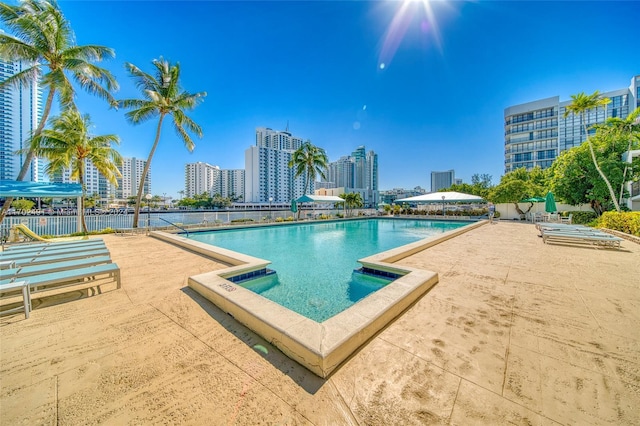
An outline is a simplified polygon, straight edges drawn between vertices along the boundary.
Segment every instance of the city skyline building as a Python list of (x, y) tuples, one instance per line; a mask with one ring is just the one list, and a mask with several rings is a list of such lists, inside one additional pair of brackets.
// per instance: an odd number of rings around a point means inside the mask
[[(509, 107), (504, 110), (504, 154), (505, 174), (524, 166), (528, 171), (535, 167), (548, 168), (562, 152), (582, 144), (586, 139), (580, 116), (571, 113), (565, 118), (566, 109), (573, 100), (560, 101), (559, 96), (555, 96)], [(640, 74), (632, 77), (629, 87), (602, 93), (602, 97), (610, 99), (610, 103), (605, 107), (587, 111), (584, 116), (587, 127), (605, 122), (607, 118), (616, 117), (624, 119), (636, 108), (640, 107)], [(596, 130), (590, 129), (589, 136)]]
[[(294, 177), (295, 169), (289, 167), (293, 152), (303, 144), (303, 139), (293, 135), (287, 131), (275, 131), (269, 128), (259, 127), (256, 130), (256, 144), (245, 151), (245, 177), (244, 202), (257, 203), (288, 203), (293, 199), (301, 197), (305, 192), (304, 176)], [(315, 182), (309, 182), (309, 193), (314, 194)]]
[(326, 178), (316, 184), (318, 188), (345, 188), (346, 193), (357, 192), (361, 194), (365, 206), (375, 206), (378, 204), (379, 194), (378, 155), (372, 150), (367, 152), (365, 146), (360, 146), (348, 156), (342, 156), (337, 160), (328, 164)]
[[(117, 179), (117, 186), (108, 182), (106, 178), (102, 175), (88, 158), (85, 164), (85, 191), (88, 196), (92, 196), (97, 195), (98, 203), (105, 204), (117, 201), (125, 202), (129, 197), (137, 195), (140, 178), (147, 160), (141, 160), (134, 157), (130, 158), (125, 157), (122, 164), (117, 167), (123, 177)], [(60, 172), (51, 177), (51, 181), (57, 183), (77, 183), (77, 180), (71, 178), (71, 168), (66, 168)], [(144, 187), (144, 195), (151, 193), (151, 167), (148, 172)]]
[(442, 189), (450, 188), (456, 181), (454, 168), (446, 171), (431, 171), (431, 183), (430, 187), (432, 192), (436, 192)]
[(243, 169), (220, 169), (220, 167), (203, 162), (185, 164), (185, 196), (191, 198), (206, 192), (211, 196), (218, 194), (225, 198), (230, 198), (244, 200), (245, 172)]
[[(0, 89), (0, 179), (16, 180), (26, 157), (25, 153), (15, 153), (18, 151), (29, 147), (31, 136), (38, 126), (42, 113), (42, 89), (38, 82), (34, 82), (25, 85), (21, 83), (17, 86), (12, 85)], [(5, 80), (27, 68), (26, 63), (19, 61), (5, 61), (0, 59), (0, 82)], [(28, 171), (23, 180), (36, 182), (45, 180), (44, 171), (44, 162), (35, 156)]]

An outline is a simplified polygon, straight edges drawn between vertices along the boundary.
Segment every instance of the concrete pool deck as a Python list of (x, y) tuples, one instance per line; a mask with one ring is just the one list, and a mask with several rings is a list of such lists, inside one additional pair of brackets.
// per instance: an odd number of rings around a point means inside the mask
[(481, 227), (401, 260), (397, 264), (439, 272), (439, 283), (354, 354), (327, 379), (318, 378), (186, 286), (188, 276), (228, 267), (191, 252), (145, 236), (104, 236), (112, 257), (122, 270), (122, 289), (104, 288), (101, 295), (80, 291), (38, 300), (29, 320), (20, 314), (0, 318), (0, 424), (157, 424), (436, 424), (640, 424), (640, 245), (624, 240), (621, 250), (543, 244), (533, 225), (504, 222)]

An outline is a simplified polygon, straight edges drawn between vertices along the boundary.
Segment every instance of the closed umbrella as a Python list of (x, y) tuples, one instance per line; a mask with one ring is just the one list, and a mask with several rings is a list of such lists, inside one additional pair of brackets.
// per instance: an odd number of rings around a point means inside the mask
[(291, 202), (291, 206), (290, 208), (291, 212), (296, 213), (298, 210), (297, 203), (295, 199), (292, 199)]
[(545, 211), (548, 213), (553, 213), (557, 211), (557, 209), (555, 199), (553, 194), (550, 190), (546, 195), (545, 202)]

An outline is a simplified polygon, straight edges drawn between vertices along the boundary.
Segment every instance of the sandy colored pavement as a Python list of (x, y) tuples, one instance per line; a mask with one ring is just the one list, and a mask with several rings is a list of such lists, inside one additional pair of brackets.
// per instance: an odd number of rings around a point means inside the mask
[(104, 236), (113, 259), (122, 268), (123, 288), (104, 286), (100, 295), (80, 290), (36, 301), (30, 320), (19, 314), (0, 318), (0, 425), (74, 424), (333, 425), (511, 424), (640, 425), (640, 245), (625, 240), (620, 251), (544, 244), (532, 225), (506, 222), (479, 228), (399, 262), (438, 271), (440, 282), (326, 379), (319, 379), (186, 286), (187, 277), (224, 266), (205, 258), (146, 236)]

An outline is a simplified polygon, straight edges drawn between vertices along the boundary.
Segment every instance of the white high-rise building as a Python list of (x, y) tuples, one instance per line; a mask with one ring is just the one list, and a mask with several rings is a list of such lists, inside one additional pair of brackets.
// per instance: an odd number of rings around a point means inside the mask
[[(117, 179), (117, 187), (109, 182), (97, 169), (90, 160), (87, 160), (85, 170), (85, 182), (86, 194), (90, 196), (97, 195), (102, 204), (110, 203), (117, 200), (124, 201), (128, 198), (137, 194), (138, 187), (144, 166), (147, 161), (134, 158), (123, 158), (123, 162), (118, 168), (122, 176), (121, 178)], [(53, 181), (59, 183), (77, 183), (76, 179), (71, 179), (71, 170), (68, 168), (62, 171), (62, 173), (52, 177)], [(145, 180), (144, 195), (151, 193), (150, 185), (151, 167)]]
[[(571, 100), (560, 102), (560, 97), (556, 96), (509, 107), (504, 110), (505, 158), (505, 173), (524, 167), (529, 170), (535, 167), (548, 168), (559, 154), (564, 151), (580, 145), (587, 139), (579, 115), (570, 114), (565, 118), (566, 107), (572, 104)], [(632, 77), (630, 87), (600, 94), (611, 101), (606, 107), (588, 111), (585, 116), (587, 127), (600, 123), (611, 117), (626, 118), (635, 108), (640, 107), (640, 75)], [(590, 134), (596, 130), (590, 129)]]
[[(294, 151), (302, 146), (303, 139), (292, 135), (287, 131), (275, 131), (269, 128), (259, 127), (256, 131), (256, 145), (249, 148), (245, 151), (245, 183), (244, 202), (265, 203), (271, 202), (282, 203), (289, 203), (292, 199), (301, 197), (305, 192), (304, 176), (294, 177), (295, 169), (288, 166)], [(309, 183), (311, 195), (314, 191), (314, 181)]]
[[(39, 82), (35, 81), (31, 84), (16, 86), (11, 85), (0, 89), (0, 179), (16, 180), (27, 154), (15, 154), (19, 150), (28, 148), (31, 135), (36, 129), (42, 114), (42, 91)], [(0, 60), (0, 82), (4, 82), (5, 80), (26, 68), (26, 63)], [(34, 157), (30, 168), (23, 180), (28, 181), (44, 181), (43, 161)]]
[[(118, 179), (118, 187), (116, 190), (116, 198), (125, 200), (129, 197), (137, 195), (139, 186), (146, 161), (134, 157), (130, 158), (123, 158), (123, 162), (120, 170), (123, 178)], [(143, 196), (151, 193), (151, 182), (152, 170), (150, 167), (143, 188)]]
[(185, 167), (185, 196), (189, 198), (205, 193), (211, 194), (220, 178), (220, 167), (201, 162), (197, 162), (195, 163), (188, 163)]
[(213, 196), (217, 194), (225, 198), (231, 198), (240, 200), (244, 200), (245, 171), (241, 169), (221, 169), (217, 166), (202, 162), (185, 164), (185, 197), (192, 197), (205, 193)]

